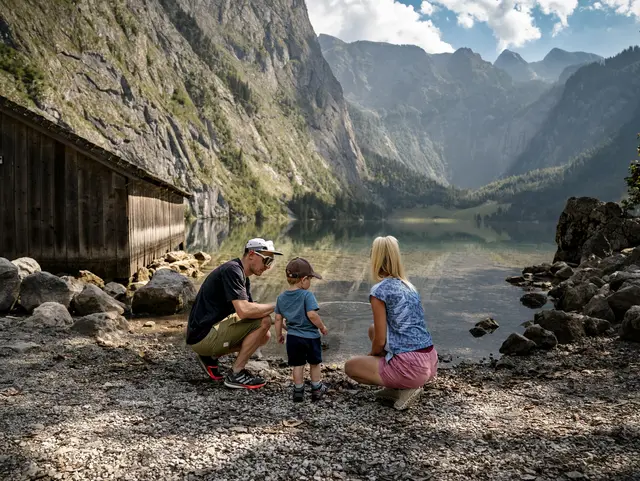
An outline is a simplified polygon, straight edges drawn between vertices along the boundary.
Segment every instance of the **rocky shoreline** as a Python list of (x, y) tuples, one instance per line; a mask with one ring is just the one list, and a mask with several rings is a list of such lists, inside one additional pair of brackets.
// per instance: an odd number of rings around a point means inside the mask
[[(522, 287), (542, 294), (565, 293), (553, 299), (556, 309), (539, 312), (530, 327), (546, 337), (548, 344), (524, 337), (531, 349), (486, 362), (461, 364), (441, 369), (437, 379), (410, 410), (399, 412), (375, 402), (373, 388), (355, 385), (344, 376), (341, 365), (326, 365), (325, 372), (331, 388), (325, 400), (294, 405), (290, 400), (289, 370), (281, 359), (252, 360), (250, 368), (263, 373), (270, 380), (266, 387), (255, 392), (233, 391), (206, 379), (183, 340), (184, 320), (169, 317), (152, 322), (131, 318), (116, 342), (105, 342), (65, 323), (35, 326), (16, 316), (0, 317), (0, 479), (145, 479), (376, 480), (640, 480), (640, 346), (620, 328), (636, 309), (633, 305), (623, 313), (613, 308), (614, 318), (594, 325), (588, 319), (602, 319), (583, 312), (590, 299), (577, 311), (562, 310), (568, 292), (585, 290), (583, 284), (597, 285), (596, 276), (613, 290), (605, 299), (624, 289), (615, 272), (628, 272), (635, 250), (624, 253), (617, 251), (597, 260), (589, 254), (584, 261), (596, 264), (592, 268), (564, 260), (573, 273), (562, 280), (554, 269), (538, 266)], [(605, 275), (603, 267), (614, 256), (628, 264)]]

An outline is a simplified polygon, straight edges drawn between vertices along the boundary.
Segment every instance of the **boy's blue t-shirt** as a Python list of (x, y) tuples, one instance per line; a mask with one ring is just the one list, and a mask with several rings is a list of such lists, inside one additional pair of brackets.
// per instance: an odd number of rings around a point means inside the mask
[(288, 334), (306, 338), (319, 338), (320, 334), (319, 329), (313, 325), (307, 316), (306, 312), (319, 310), (319, 306), (313, 293), (304, 289), (297, 289), (295, 290), (287, 290), (278, 296), (275, 309), (275, 313), (283, 316), (286, 320), (286, 328)]

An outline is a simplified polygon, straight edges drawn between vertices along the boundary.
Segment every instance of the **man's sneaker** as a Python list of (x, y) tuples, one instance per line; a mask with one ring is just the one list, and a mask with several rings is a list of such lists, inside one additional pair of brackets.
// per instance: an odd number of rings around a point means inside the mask
[(267, 383), (264, 379), (258, 376), (255, 376), (245, 369), (237, 373), (231, 372), (225, 377), (224, 383), (226, 387), (241, 389), (257, 389), (262, 387)]
[(197, 355), (198, 362), (207, 374), (211, 380), (219, 381), (223, 379), (223, 377), (220, 372), (217, 358), (206, 356)]
[(305, 389), (304, 385), (300, 388), (294, 386), (293, 393), (293, 402), (303, 402)]
[(375, 392), (374, 396), (376, 400), (383, 402), (394, 402), (398, 400), (400, 394), (400, 390), (391, 388), (384, 388)]
[(408, 408), (410, 404), (418, 398), (423, 391), (422, 387), (414, 389), (405, 389), (399, 390), (399, 394), (397, 399), (394, 404), (394, 408), (397, 410), (404, 410)]
[(322, 383), (317, 387), (312, 387), (311, 395), (312, 401), (319, 401), (328, 390), (328, 388), (326, 384)]

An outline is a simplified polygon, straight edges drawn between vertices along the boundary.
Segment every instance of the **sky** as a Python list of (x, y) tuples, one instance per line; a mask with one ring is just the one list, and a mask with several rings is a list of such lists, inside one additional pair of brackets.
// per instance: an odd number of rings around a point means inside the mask
[(585, 51), (607, 57), (613, 56), (629, 46), (640, 44), (640, 0), (378, 0), (306, 0), (310, 18), (316, 32), (332, 35), (348, 42), (363, 40), (418, 45), (429, 53), (451, 52), (462, 47), (469, 47), (488, 61), (494, 61), (503, 49), (508, 49), (517, 52), (528, 62), (540, 60), (554, 47), (570, 51)]

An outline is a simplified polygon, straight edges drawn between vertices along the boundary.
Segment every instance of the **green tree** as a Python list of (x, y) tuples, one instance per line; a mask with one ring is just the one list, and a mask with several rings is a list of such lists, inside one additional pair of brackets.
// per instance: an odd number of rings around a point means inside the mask
[[(627, 213), (636, 209), (640, 204), (640, 162), (637, 160), (632, 160), (629, 167), (629, 176), (625, 177), (625, 179), (627, 186), (627, 198), (623, 200), (622, 204), (623, 210)], [(637, 146), (637, 155), (640, 156), (640, 145)], [(637, 138), (640, 142), (640, 133), (638, 133)]]

